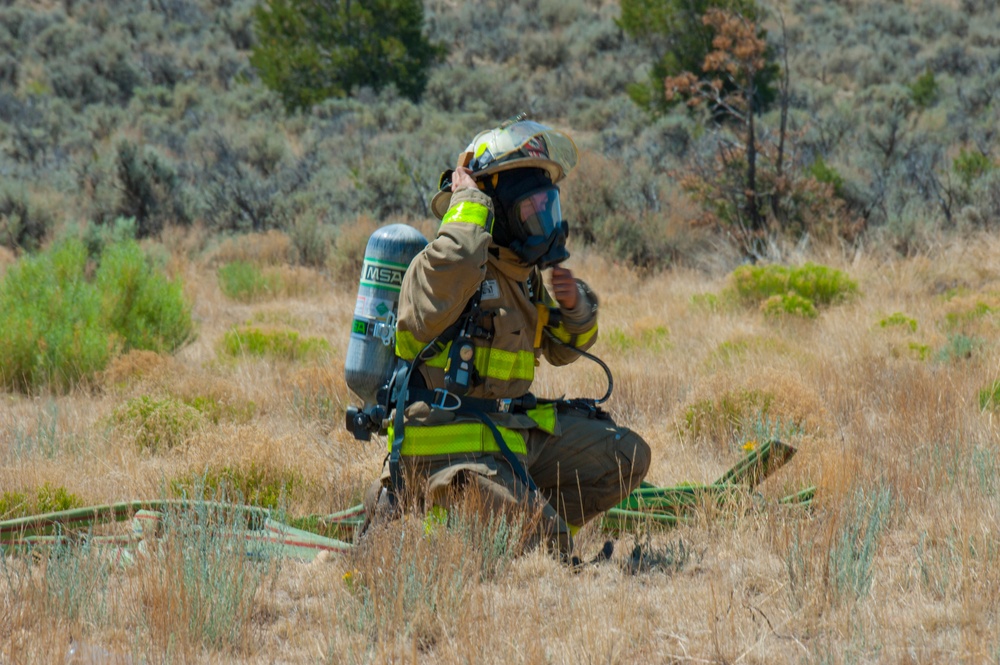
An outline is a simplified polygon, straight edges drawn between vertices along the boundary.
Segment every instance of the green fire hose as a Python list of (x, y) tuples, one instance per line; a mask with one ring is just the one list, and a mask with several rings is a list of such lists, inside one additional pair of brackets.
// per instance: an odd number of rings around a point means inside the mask
[[(67, 510), (0, 521), (0, 554), (11, 552), (29, 552), (39, 547), (66, 546), (82, 542), (114, 548), (126, 560), (131, 560), (130, 550), (147, 538), (162, 536), (169, 522), (165, 517), (172, 512), (211, 513), (213, 518), (224, 521), (229, 531), (247, 544), (248, 553), (260, 544), (268, 544), (280, 556), (306, 561), (314, 560), (321, 552), (344, 553), (353, 547), (352, 542), (319, 534), (313, 530), (335, 531), (353, 539), (353, 532), (364, 522), (364, 507), (360, 504), (339, 512), (326, 515), (311, 515), (295, 522), (298, 526), (292, 526), (278, 519), (267, 509), (252, 506), (205, 501), (175, 500), (125, 502)], [(624, 500), (605, 514), (601, 524), (604, 529), (616, 533), (654, 526), (669, 528), (682, 523), (699, 507), (712, 505), (720, 509), (739, 506), (739, 499), (791, 459), (797, 449), (773, 439), (752, 450), (722, 477), (710, 484), (688, 484), (672, 487), (657, 487), (644, 482)], [(810, 487), (779, 500), (780, 504), (810, 505), (817, 489)], [(131, 520), (131, 530), (125, 534), (94, 535), (94, 527)]]

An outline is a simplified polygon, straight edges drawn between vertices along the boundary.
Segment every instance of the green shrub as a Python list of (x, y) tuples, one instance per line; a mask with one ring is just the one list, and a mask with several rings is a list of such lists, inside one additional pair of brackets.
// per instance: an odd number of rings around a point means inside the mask
[(332, 241), (332, 234), (323, 225), (315, 213), (301, 216), (296, 219), (289, 230), (289, 235), (301, 265), (319, 268), (325, 266), (331, 251)]
[(188, 399), (183, 399), (184, 403), (200, 412), (211, 423), (216, 424), (224, 420), (240, 423), (244, 423), (252, 419), (257, 409), (257, 405), (251, 401), (235, 403), (222, 403), (218, 398), (211, 396), (198, 395)]
[(133, 239), (105, 245), (94, 281), (87, 280), (87, 250), (79, 240), (68, 239), (37, 255), (24, 257), (9, 269), (0, 286), (0, 308), (6, 314), (0, 321), (0, 383), (7, 388), (28, 392), (45, 386), (65, 390), (102, 370), (115, 353), (135, 348), (172, 352), (192, 335), (191, 307), (184, 298), (179, 282), (169, 280), (153, 267)]
[(976, 337), (971, 337), (964, 334), (949, 335), (945, 345), (938, 351), (937, 358), (939, 362), (949, 362), (955, 360), (971, 358), (975, 350), (982, 345), (982, 340)]
[(136, 445), (141, 449), (156, 452), (167, 450), (183, 444), (202, 424), (202, 415), (198, 410), (172, 398), (157, 399), (144, 395), (128, 401), (114, 410), (112, 419), (117, 428), (128, 437), (133, 437)]
[(819, 182), (826, 184), (830, 184), (833, 188), (836, 195), (841, 197), (844, 186), (844, 178), (836, 169), (826, 163), (822, 156), (817, 156), (813, 163), (809, 168), (809, 173)]
[(768, 313), (789, 312), (807, 316), (817, 307), (842, 302), (858, 292), (857, 284), (843, 272), (813, 263), (807, 263), (800, 267), (794, 268), (777, 265), (758, 266), (747, 265), (737, 268), (731, 275), (728, 290), (742, 303), (759, 305)]
[(973, 183), (981, 177), (995, 168), (993, 161), (986, 155), (979, 151), (962, 148), (958, 156), (953, 159), (953, 169), (967, 190)]
[(916, 332), (918, 325), (916, 320), (899, 312), (896, 312), (880, 320), (879, 325), (881, 328), (894, 327), (908, 327), (911, 332)]
[(271, 272), (266, 275), (261, 269), (250, 263), (242, 261), (235, 261), (222, 266), (218, 271), (219, 282), (224, 294), (231, 299), (243, 302), (252, 302), (280, 292), (282, 288), (281, 279), (277, 273)]
[(364, 0), (342, 3), (326, 3), (313, 0), (266, 0), (252, 11), (258, 41), (253, 47), (250, 60), (265, 85), (279, 93), (289, 110), (308, 107), (326, 98), (346, 96), (362, 85), (379, 90), (391, 84), (412, 99), (418, 98), (426, 86), (429, 69), (444, 53), (443, 47), (432, 43), (422, 34), (424, 10), (420, 0)]
[(83, 505), (82, 501), (74, 494), (70, 493), (62, 486), (55, 487), (47, 482), (35, 490), (33, 496), (29, 493), (4, 491), (0, 498), (0, 519), (11, 519), (72, 509)]
[(116, 171), (119, 194), (119, 200), (116, 210), (117, 216), (136, 219), (136, 228), (139, 238), (156, 235), (162, 230), (166, 222), (188, 222), (187, 212), (180, 198), (180, 184), (176, 171), (154, 148), (144, 147), (140, 152), (140, 147), (128, 140), (121, 140), (116, 147)]
[(917, 78), (909, 87), (913, 103), (920, 109), (926, 108), (934, 104), (938, 99), (940, 90), (933, 71), (927, 69), (924, 73)]
[(754, 423), (767, 418), (775, 398), (771, 393), (755, 389), (743, 388), (727, 392), (713, 399), (702, 399), (688, 406), (683, 415), (682, 426), (688, 435), (695, 440), (706, 438), (730, 442), (753, 430)]
[(99, 224), (91, 222), (84, 223), (77, 233), (76, 225), (69, 225), (70, 230), (67, 235), (79, 235), (87, 249), (89, 260), (98, 261), (106, 248), (114, 244), (127, 242), (135, 239), (137, 235), (136, 222), (131, 218), (116, 218), (105, 223)]
[(955, 330), (961, 328), (964, 324), (971, 323), (994, 313), (996, 309), (983, 302), (977, 302), (974, 306), (965, 310), (946, 314), (945, 319), (946, 328), (950, 330)]
[(96, 283), (101, 295), (103, 315), (113, 331), (123, 342), (124, 350), (139, 349), (160, 352), (172, 352), (189, 340), (193, 332), (191, 305), (186, 301), (180, 281), (166, 279), (162, 273), (154, 270), (149, 259), (135, 241), (126, 241), (109, 245), (102, 254), (96, 276)]
[(173, 493), (178, 496), (190, 499), (221, 499), (240, 502), (273, 510), (285, 508), (298, 492), (306, 486), (306, 482), (300, 473), (293, 470), (280, 471), (269, 468), (262, 468), (251, 462), (246, 468), (226, 466), (220, 469), (207, 470), (202, 474), (196, 474), (171, 481), (170, 486)]
[(793, 292), (771, 296), (760, 305), (760, 311), (770, 318), (787, 314), (808, 318), (816, 318), (818, 313), (812, 301)]
[(330, 351), (330, 345), (325, 339), (312, 337), (301, 338), (298, 332), (287, 330), (265, 330), (255, 327), (245, 327), (227, 331), (224, 336), (222, 346), (225, 353), (232, 356), (246, 355), (291, 360), (298, 360), (319, 355)]
[(0, 383), (7, 388), (28, 392), (47, 385), (64, 390), (101, 370), (118, 347), (103, 317), (100, 294), (84, 277), (86, 252), (81, 242), (69, 240), (61, 243), (45, 253), (24, 257), (9, 269), (0, 286), (0, 310), (5, 313), (0, 319)]
[(979, 392), (979, 402), (981, 410), (994, 410), (1000, 407), (1000, 380), (996, 380), (990, 385)]

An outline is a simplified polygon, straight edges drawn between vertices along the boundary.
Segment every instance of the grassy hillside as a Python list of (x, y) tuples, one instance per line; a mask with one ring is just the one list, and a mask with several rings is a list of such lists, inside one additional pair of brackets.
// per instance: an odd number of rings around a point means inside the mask
[[(653, 53), (617, 30), (615, 2), (427, 2), (428, 31), (451, 48), (420, 104), (366, 91), (289, 117), (248, 66), (250, 3), (183, 0), (129, 3), (9, 2), (0, 11), (0, 267), (49, 265), (42, 248), (73, 246), (79, 275), (49, 270), (80, 290), (99, 284), (104, 253), (137, 230), (148, 274), (171, 276), (172, 311), (193, 314), (181, 348), (128, 346), (125, 332), (107, 332), (89, 344), (111, 360), (70, 387), (47, 383), (0, 395), (0, 519), (78, 505), (225, 493), (300, 516), (339, 510), (358, 502), (385, 457), (385, 440), (359, 443), (342, 427), (351, 396), (342, 378), (361, 247), (381, 222), (405, 220), (432, 235), (424, 206), (437, 177), (476, 130), (524, 108), (574, 134), (584, 159), (563, 190), (574, 234), (570, 264), (602, 298), (599, 354), (615, 371), (615, 392), (608, 406), (619, 422), (643, 434), (654, 452), (648, 480), (664, 485), (713, 480), (762, 439), (775, 436), (800, 449), (792, 463), (732, 507), (700, 506), (690, 523), (668, 532), (645, 528), (618, 536), (613, 560), (575, 574), (539, 552), (511, 559), (484, 530), (467, 525), (427, 533), (419, 518), (376, 534), (363, 551), (304, 564), (247, 558), (223, 533), (188, 524), (126, 563), (94, 547), (0, 559), (0, 663), (101, 662), (539, 662), (886, 663), (997, 662), (1000, 657), (1000, 461), (1000, 256), (995, 91), (1000, 52), (1000, 11), (987, 2), (781, 2), (789, 48), (795, 173), (833, 191), (809, 211), (852, 234), (825, 233), (815, 224), (773, 238), (768, 258), (803, 275), (791, 296), (779, 277), (745, 266), (725, 233), (704, 224), (706, 210), (681, 187), (684, 176), (710, 168), (720, 139), (714, 128), (683, 110), (652, 119), (630, 101), (625, 86), (643, 80)], [(563, 369), (541, 367), (536, 393), (599, 396), (604, 373), (583, 360)], [(779, 505), (776, 500), (809, 484), (819, 488), (811, 510)], [(578, 546), (587, 559), (610, 537), (593, 524), (581, 531)], [(82, 335), (65, 311), (54, 312), (67, 340)], [(39, 319), (4, 315), (26, 338)], [(37, 344), (27, 355), (62, 360), (49, 343)], [(767, 137), (780, 120), (771, 110), (761, 120)], [(781, 24), (774, 13), (766, 26), (777, 44)], [(637, 567), (630, 556), (637, 544), (647, 554)]]
[[(137, 218), (140, 235), (156, 235), (168, 224), (201, 224), (212, 232), (285, 230), (292, 234), (300, 261), (323, 266), (337, 229), (365, 214), (380, 221), (395, 217), (422, 218), (439, 172), (448, 167), (474, 132), (523, 110), (572, 132), (585, 153), (579, 176), (567, 184), (567, 212), (583, 238), (620, 258), (647, 265), (692, 264), (714, 247), (691, 223), (705, 217), (683, 189), (685, 177), (712, 171), (721, 136), (705, 119), (682, 108), (654, 119), (638, 109), (625, 92), (628, 85), (643, 80), (657, 54), (655, 45), (630, 40), (615, 23), (617, 4), (591, 1), (426, 2), (427, 33), (450, 50), (447, 59), (433, 70), (422, 103), (414, 104), (389, 91), (324, 102), (307, 113), (287, 117), (276, 97), (258, 82), (247, 56), (255, 38), (248, 1), (212, 2), (197, 0), (120, 4), (81, 0), (69, 3), (10, 2), (0, 10), (0, 175), (0, 243), (30, 250), (50, 237), (124, 216)], [(764, 24), (780, 65), (787, 53), (790, 90), (788, 173), (800, 194), (789, 203), (789, 241), (841, 235), (852, 243), (876, 244), (907, 253), (926, 248), (943, 231), (994, 227), (999, 212), (995, 95), (1000, 48), (1000, 12), (990, 3), (907, 2), (902, 4), (782, 2), (772, 6)], [(759, 122), (765, 163), (778, 142), (779, 109), (775, 106)], [(818, 202), (807, 203), (810, 181), (833, 186)]]

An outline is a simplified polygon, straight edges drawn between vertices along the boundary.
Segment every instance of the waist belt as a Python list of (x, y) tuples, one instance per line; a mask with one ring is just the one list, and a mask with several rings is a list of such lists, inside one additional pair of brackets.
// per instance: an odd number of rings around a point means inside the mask
[(460, 411), (490, 413), (524, 413), (536, 407), (539, 401), (530, 392), (520, 397), (504, 399), (485, 399), (460, 396), (440, 388), (435, 390), (425, 389), (411, 389), (408, 394), (407, 405), (417, 402), (425, 402), (433, 408), (450, 411)]

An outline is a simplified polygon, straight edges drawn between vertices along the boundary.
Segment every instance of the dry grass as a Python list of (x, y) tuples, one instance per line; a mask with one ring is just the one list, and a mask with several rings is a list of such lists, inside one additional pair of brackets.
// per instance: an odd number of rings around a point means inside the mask
[[(39, 559), (7, 558), (0, 565), (0, 662), (467, 662), (890, 663), (995, 662), (1000, 655), (1000, 424), (994, 411), (979, 411), (978, 392), (1000, 378), (1000, 240), (979, 236), (940, 245), (933, 255), (903, 260), (866, 255), (805, 257), (846, 271), (860, 283), (860, 298), (823, 311), (816, 320), (764, 319), (757, 311), (692, 305), (694, 295), (721, 292), (725, 279), (681, 270), (649, 278), (582, 250), (569, 263), (601, 295), (602, 340), (595, 349), (616, 372), (610, 411), (649, 440), (655, 456), (648, 479), (658, 484), (713, 480), (737, 459), (745, 442), (775, 430), (801, 451), (791, 464), (762, 486), (740, 517), (706, 507), (688, 527), (620, 537), (613, 562), (574, 574), (543, 554), (484, 561), (480, 542), (461, 529), (438, 529), (428, 537), (420, 520), (393, 525), (351, 556), (269, 567), (238, 554), (220, 528), (205, 542), (196, 530), (154, 546), (136, 564), (122, 567), (97, 550)], [(283, 270), (283, 242), (266, 236), (247, 246), (221, 246), (211, 259), (179, 256), (176, 263), (194, 298), (199, 337), (172, 358), (134, 352), (112, 364), (95, 387), (59, 398), (0, 395), (0, 491), (31, 491), (47, 482), (92, 503), (168, 495), (172, 481), (229, 470), (297, 480), (287, 499), (291, 514), (325, 513), (354, 504), (381, 466), (385, 442), (358, 443), (341, 426), (349, 400), (342, 370), (355, 294), (353, 276), (304, 290), (294, 299), (242, 304), (225, 299), (214, 280), (217, 261), (250, 258)], [(144, 396), (200, 408), (201, 424), (170, 449), (142, 449), (114, 419), (116, 408)], [(281, 326), (328, 341), (332, 351), (321, 359), (219, 358), (219, 339), (235, 325)], [(601, 395), (604, 374), (588, 362), (556, 370), (542, 366), (537, 386), (540, 394)], [(813, 512), (776, 506), (772, 500), (810, 483), (820, 487)], [(633, 575), (621, 569), (638, 543), (657, 565)], [(589, 525), (577, 541), (585, 557), (597, 552), (606, 535)], [(917, 325), (879, 325), (897, 311)], [(175, 253), (195, 242), (174, 234), (169, 240)]]

